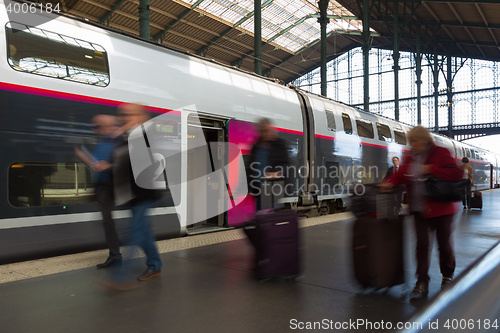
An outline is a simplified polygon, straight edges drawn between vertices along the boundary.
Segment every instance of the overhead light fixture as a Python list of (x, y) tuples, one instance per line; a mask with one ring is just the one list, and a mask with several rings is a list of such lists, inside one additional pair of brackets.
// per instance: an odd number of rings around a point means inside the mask
[(94, 58), (93, 57), (89, 55), (85, 55), (86, 58), (90, 59)]

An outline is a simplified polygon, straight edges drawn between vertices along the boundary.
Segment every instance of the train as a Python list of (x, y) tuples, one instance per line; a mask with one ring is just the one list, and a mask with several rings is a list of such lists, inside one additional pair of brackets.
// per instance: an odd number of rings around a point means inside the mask
[[(146, 105), (153, 118), (152, 134), (158, 142), (176, 143), (188, 148), (179, 158), (183, 178), (196, 178), (196, 186), (183, 186), (175, 193), (164, 191), (157, 207), (150, 212), (156, 237), (164, 238), (188, 235), (203, 226), (218, 229), (237, 226), (246, 220), (252, 209), (252, 198), (243, 196), (234, 208), (229, 201), (223, 178), (209, 177), (212, 162), (205, 153), (193, 153), (189, 148), (198, 146), (201, 135), (206, 142), (239, 146), (238, 159), (229, 164), (229, 149), (218, 149), (217, 161), (230, 165), (227, 177), (230, 182), (242, 182), (234, 175), (247, 163), (250, 151), (258, 136), (255, 124), (263, 117), (271, 119), (277, 132), (287, 142), (292, 164), (296, 171), (291, 180), (293, 186), (282, 203), (306, 216), (330, 214), (345, 210), (355, 185), (382, 181), (394, 155), (401, 156), (410, 149), (407, 134), (412, 126), (368, 112), (226, 65), (65, 14), (24, 12), (14, 17), (7, 12), (6, 0), (0, 0), (0, 109), (2, 120), (0, 124), (1, 177), (0, 184), (0, 263), (105, 247), (100, 213), (93, 194), (93, 173), (75, 158), (74, 148), (84, 145), (90, 149), (98, 142), (92, 130), (91, 118), (98, 114), (116, 115), (118, 107), (126, 102)], [(469, 157), (478, 190), (498, 187), (500, 179), (500, 156), (486, 150), (433, 134), (435, 144), (448, 148), (459, 164), (463, 156)], [(131, 214), (125, 207), (117, 207), (113, 215), (120, 229)], [(215, 205), (220, 208), (218, 214), (193, 221), (195, 212), (204, 212)], [(174, 115), (167, 121), (161, 119), (164, 114)]]

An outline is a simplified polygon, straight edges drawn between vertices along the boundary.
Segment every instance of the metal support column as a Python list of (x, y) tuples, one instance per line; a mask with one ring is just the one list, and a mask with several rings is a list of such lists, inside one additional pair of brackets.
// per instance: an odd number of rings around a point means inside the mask
[(327, 70), (326, 66), (327, 60), (327, 44), (326, 27), (329, 21), (327, 15), (327, 11), (329, 0), (319, 0), (318, 4), (320, 11), (320, 17), (318, 20), (320, 24), (321, 28), (321, 71), (320, 69), (321, 75), (321, 95), (327, 96)]
[(421, 116), (421, 86), (422, 82), (421, 77), (422, 73), (421, 64), (422, 60), (421, 45), (421, 38), (420, 23), (418, 21), (416, 31), (416, 74), (417, 82), (416, 80), (417, 90), (417, 125), (421, 125), (422, 121)]
[(352, 52), (348, 52), (347, 61), (348, 61), (347, 82), (348, 80), (348, 104), (352, 104), (353, 102), (353, 97), (352, 78)]
[(452, 59), (451, 55), (448, 55), (447, 60), (447, 79), (446, 77), (447, 85), (447, 94), (448, 116), (448, 133), (449, 137), (453, 138), (453, 132), (452, 128), (453, 124), (453, 107), (452, 102), (453, 98), (452, 91), (452, 83), (453, 79), (452, 72)]
[(371, 8), (368, 0), (363, 0), (363, 53), (364, 59), (363, 66), (364, 72), (363, 76), (364, 80), (364, 110), (369, 111), (369, 61), (370, 39), (370, 22)]
[(437, 42), (435, 42), (434, 47), (434, 61), (433, 74), (434, 98), (435, 120), (434, 132), (439, 134), (439, 111), (438, 107), (439, 107), (438, 103), (439, 93), (438, 89), (439, 87), (439, 70), (438, 63), (437, 46)]
[(394, 0), (393, 4), (394, 34), (393, 39), (394, 37), (393, 43), (394, 75), (394, 92), (395, 114), (395, 120), (399, 122), (399, 60), (400, 56), (399, 49), (399, 22), (398, 18), (399, 12), (398, 14), (399, 0)]
[(262, 22), (262, 5), (261, 0), (255, 0), (254, 3), (254, 52), (255, 56), (254, 65), (254, 72), (259, 75), (262, 75), (262, 32), (261, 28)]
[(148, 0), (140, 0), (139, 3), (139, 27), (140, 37), (147, 39), (150, 39), (150, 7), (149, 9), (150, 1)]

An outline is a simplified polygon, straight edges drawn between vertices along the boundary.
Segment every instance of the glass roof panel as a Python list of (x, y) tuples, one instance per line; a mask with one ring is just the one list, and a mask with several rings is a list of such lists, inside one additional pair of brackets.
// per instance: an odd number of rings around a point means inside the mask
[[(272, 39), (272, 43), (292, 53), (320, 38), (320, 25), (316, 18), (307, 16), (319, 13), (317, 0), (274, 0), (262, 9), (262, 37), (266, 40)], [(222, 21), (233, 25), (251, 13), (254, 8), (254, 0), (204, 0), (198, 5), (197, 10), (219, 17)], [(338, 15), (340, 19), (331, 19), (327, 27), (327, 33), (337, 29), (344, 30), (362, 30), (362, 24), (360, 20), (351, 19), (354, 15), (334, 0), (329, 0), (328, 15)], [(254, 15), (240, 24), (238, 28), (253, 34), (254, 30)], [(190, 6), (198, 0), (176, 0)], [(351, 16), (349, 20), (341, 18), (345, 16)], [(262, 0), (263, 4), (267, 1)], [(284, 32), (288, 27), (288, 31)]]

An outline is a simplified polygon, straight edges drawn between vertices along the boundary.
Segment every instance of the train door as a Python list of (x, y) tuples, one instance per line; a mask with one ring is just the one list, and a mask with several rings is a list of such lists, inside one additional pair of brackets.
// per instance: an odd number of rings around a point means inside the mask
[(494, 187), (494, 168), (493, 164), (490, 164), (490, 189), (493, 189)]
[(224, 226), (225, 216), (225, 182), (223, 174), (219, 171), (224, 169), (225, 153), (224, 145), (225, 137), (225, 120), (213, 118), (205, 117), (196, 114), (188, 117), (187, 152), (187, 209), (188, 233), (204, 231), (211, 228)]

